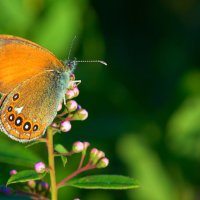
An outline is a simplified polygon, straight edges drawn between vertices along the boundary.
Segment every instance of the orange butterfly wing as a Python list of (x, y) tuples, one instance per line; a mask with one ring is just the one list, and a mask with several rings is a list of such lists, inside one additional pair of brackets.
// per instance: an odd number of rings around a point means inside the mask
[(6, 35), (0, 35), (0, 94), (7, 94), (15, 88), (18, 84), (35, 75), (45, 70), (51, 70), (64, 71), (64, 65), (51, 53), (46, 49), (32, 42), (18, 37)]
[[(10, 137), (15, 140), (22, 142), (28, 142), (36, 139), (42, 136), (45, 132), (47, 126), (51, 124), (57, 113), (57, 109), (59, 104), (62, 100), (69, 82), (69, 73), (60, 73), (56, 71), (46, 71), (36, 75), (20, 84), (11, 92), (8, 95), (5, 99), (2, 106), (0, 114), (0, 130), (7, 134)], [(26, 130), (26, 124), (29, 127)]]

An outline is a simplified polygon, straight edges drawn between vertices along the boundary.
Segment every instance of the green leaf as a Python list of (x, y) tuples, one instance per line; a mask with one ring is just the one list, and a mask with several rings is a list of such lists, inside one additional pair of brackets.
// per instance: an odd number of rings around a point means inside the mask
[(14, 175), (13, 175), (8, 179), (7, 184), (7, 185), (15, 183), (24, 182), (26, 182), (30, 180), (38, 180), (42, 178), (46, 175), (46, 173), (38, 174), (36, 171), (32, 170), (23, 170), (25, 171), (21, 171)]
[(61, 156), (61, 159), (63, 163), (64, 168), (66, 164), (68, 160), (67, 161), (67, 157), (63, 156)]
[(86, 189), (109, 189), (114, 190), (131, 189), (138, 188), (139, 186), (136, 180), (132, 179), (132, 178), (119, 175), (92, 175), (94, 176), (89, 176), (73, 180), (68, 182), (65, 186), (72, 186), (77, 188)]
[(25, 149), (24, 145), (20, 143), (16, 143), (16, 141), (12, 141), (8, 138), (4, 139), (1, 134), (0, 155), (0, 162), (5, 163), (17, 165), (28, 167), (32, 167), (35, 163), (42, 160), (42, 159), (31, 151), (27, 149)]
[[(55, 144), (54, 149), (56, 151), (59, 153), (63, 154), (64, 153), (68, 153), (67, 149), (62, 145), (60, 144)], [(66, 156), (62, 156), (61, 154), (61, 159), (63, 163), (64, 168), (67, 162), (67, 157)]]
[(59, 153), (68, 153), (67, 149), (62, 145), (60, 144), (55, 144), (54, 146), (54, 150), (58, 152)]

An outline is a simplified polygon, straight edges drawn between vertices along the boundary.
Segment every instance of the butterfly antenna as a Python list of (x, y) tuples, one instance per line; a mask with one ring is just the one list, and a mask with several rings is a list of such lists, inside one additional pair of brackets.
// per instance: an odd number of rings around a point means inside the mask
[(71, 53), (74, 43), (77, 38), (77, 36), (75, 35), (71, 43), (68, 55), (68, 61), (70, 59)]
[(99, 60), (75, 60), (76, 63), (100, 63), (106, 66), (107, 66), (107, 63), (105, 61)]

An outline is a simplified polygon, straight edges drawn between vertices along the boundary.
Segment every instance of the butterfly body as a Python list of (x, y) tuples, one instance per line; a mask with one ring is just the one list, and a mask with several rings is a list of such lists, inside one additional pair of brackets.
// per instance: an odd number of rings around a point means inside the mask
[(34, 140), (42, 136), (45, 132), (47, 126), (51, 124), (56, 115), (58, 106), (62, 101), (69, 83), (70, 69), (62, 64), (56, 57), (47, 50), (32, 42), (19, 38), (11, 36), (0, 36), (0, 93), (4, 95), (5, 98), (2, 103), (0, 113), (0, 130), (7, 134), (10, 137), (15, 140), (22, 142), (26, 142)]

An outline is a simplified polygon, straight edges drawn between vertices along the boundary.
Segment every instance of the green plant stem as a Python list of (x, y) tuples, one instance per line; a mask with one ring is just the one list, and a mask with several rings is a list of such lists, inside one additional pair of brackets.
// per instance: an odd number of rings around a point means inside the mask
[(48, 156), (49, 168), (50, 172), (51, 188), (51, 199), (53, 200), (57, 200), (57, 189), (56, 182), (55, 169), (54, 156), (53, 139), (53, 132), (51, 128), (49, 127), (47, 130), (47, 142)]
[(81, 159), (80, 162), (78, 169), (80, 169), (82, 167), (85, 157), (85, 153), (82, 153)]

